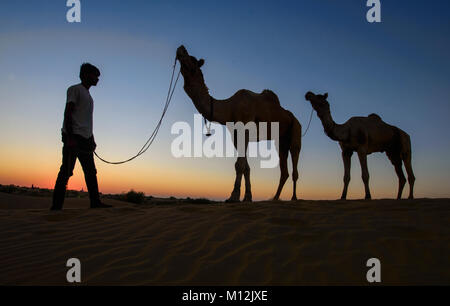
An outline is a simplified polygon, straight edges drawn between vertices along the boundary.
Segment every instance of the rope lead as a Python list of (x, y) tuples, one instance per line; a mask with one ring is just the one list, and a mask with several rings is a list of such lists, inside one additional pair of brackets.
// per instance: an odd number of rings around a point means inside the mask
[(108, 161), (99, 156), (96, 152), (94, 152), (95, 156), (102, 161), (108, 164), (115, 164), (113, 165), (123, 164), (133, 160), (146, 152), (153, 142), (158, 132), (169, 105), (173, 96), (173, 94), (181, 72), (181, 69), (178, 73), (177, 77), (173, 86), (173, 89), (172, 87), (177, 60), (175, 58), (175, 62), (173, 68), (172, 75), (168, 92), (164, 108), (160, 119), (152, 134), (137, 154), (130, 158), (126, 160), (115, 162)]

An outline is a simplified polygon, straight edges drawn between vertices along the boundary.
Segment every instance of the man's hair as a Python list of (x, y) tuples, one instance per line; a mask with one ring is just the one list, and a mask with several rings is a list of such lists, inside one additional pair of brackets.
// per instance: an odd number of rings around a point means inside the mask
[(93, 65), (89, 63), (83, 63), (80, 68), (80, 72), (79, 76), (81, 80), (84, 80), (86, 78), (87, 74), (93, 73), (97, 75), (98, 76), (100, 76), (100, 72), (98, 68)]

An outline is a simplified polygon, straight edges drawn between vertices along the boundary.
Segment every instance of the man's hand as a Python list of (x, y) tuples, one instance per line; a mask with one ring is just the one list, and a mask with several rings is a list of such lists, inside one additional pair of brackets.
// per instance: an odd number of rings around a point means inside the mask
[(89, 140), (89, 144), (92, 151), (93, 152), (95, 152), (96, 148), (96, 145), (94, 137), (92, 136)]

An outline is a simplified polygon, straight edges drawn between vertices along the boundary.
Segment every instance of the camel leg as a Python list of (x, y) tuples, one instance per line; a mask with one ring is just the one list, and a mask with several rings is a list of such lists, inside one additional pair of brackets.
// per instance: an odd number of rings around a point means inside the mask
[(397, 199), (401, 199), (401, 194), (402, 196), (403, 189), (406, 183), (406, 179), (402, 168), (402, 162), (401, 157), (393, 154), (387, 154), (388, 157), (395, 168), (395, 170), (399, 180), (399, 185), (398, 190)]
[(362, 174), (362, 179), (364, 183), (365, 189), (365, 199), (371, 199), (371, 196), (369, 186), (369, 173), (367, 163), (367, 153), (364, 151), (358, 151), (358, 155), (360, 162)]
[(248, 137), (249, 137), (246, 133), (245, 146), (245, 156), (244, 160), (245, 160), (243, 172), (245, 181), (245, 193), (243, 201), (246, 202), (252, 202), (251, 184), (250, 181), (250, 166), (249, 166), (246, 154), (247, 154), (248, 142), (249, 142)]
[(293, 194), (291, 200), (292, 201), (296, 201), (297, 199), (296, 191), (298, 176), (298, 171), (297, 166), (299, 157), (300, 149), (298, 148), (292, 148), (291, 151), (291, 155), (293, 171), (292, 170), (293, 188)]
[[(235, 166), (236, 176), (233, 190), (229, 199), (226, 200), (226, 202), (239, 202), (240, 198), (240, 192), (242, 177), (243, 174), (245, 174), (246, 191), (245, 200), (251, 200), (250, 176), (250, 168), (247, 161), (246, 153), (248, 145), (248, 136), (246, 133), (245, 137), (244, 148), (244, 157), (238, 157)], [(239, 152), (237, 134), (236, 129), (234, 132), (233, 143), (238, 153)]]
[(399, 185), (398, 190), (397, 199), (401, 199), (401, 197), (403, 190), (404, 186), (406, 183), (406, 179), (403, 172), (401, 160), (394, 165), (395, 169), (396, 172), (399, 179)]
[(342, 151), (342, 155), (344, 166), (344, 175), (343, 179), (344, 185), (341, 197), (341, 200), (345, 200), (347, 196), (348, 187), (350, 180), (351, 159), (351, 158), (353, 154), (353, 151), (349, 150), (344, 150)]
[(233, 190), (229, 199), (226, 200), (226, 202), (239, 202), (240, 198), (240, 190), (243, 172), (244, 172), (246, 162), (245, 157), (238, 157), (237, 162), (236, 160), (235, 166), (236, 176)]
[(243, 171), (244, 175), (245, 183), (245, 195), (243, 201), (246, 202), (252, 202), (251, 184), (250, 181), (250, 167), (248, 163), (247, 158), (245, 158), (245, 166)]
[(409, 197), (407, 198), (412, 199), (414, 198), (413, 192), (415, 179), (411, 163), (411, 155), (410, 153), (403, 159), (405, 167), (408, 177), (408, 181), (410, 189)]
[(273, 200), (278, 200), (281, 193), (283, 187), (286, 181), (289, 176), (288, 171), (287, 164), (288, 150), (284, 148), (280, 148), (279, 157), (281, 176), (280, 174), (280, 179), (278, 188)]

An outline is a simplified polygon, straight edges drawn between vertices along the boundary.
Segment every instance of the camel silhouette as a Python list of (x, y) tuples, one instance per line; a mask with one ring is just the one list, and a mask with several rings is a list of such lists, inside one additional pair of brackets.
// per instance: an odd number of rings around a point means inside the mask
[[(287, 166), (288, 153), (291, 153), (293, 168), (292, 172), (293, 186), (292, 200), (296, 200), (296, 185), (298, 178), (297, 164), (301, 147), (301, 125), (292, 113), (281, 106), (276, 94), (269, 90), (265, 90), (260, 93), (256, 93), (243, 89), (238, 91), (228, 99), (222, 100), (214, 99), (210, 94), (204, 80), (201, 68), (205, 61), (202, 59), (198, 60), (189, 54), (184, 46), (180, 46), (177, 50), (176, 56), (181, 65), (181, 73), (184, 79), (184, 89), (196, 108), (207, 120), (217, 122), (225, 126), (227, 122), (241, 122), (245, 124), (249, 122), (255, 122), (257, 126), (261, 122), (267, 122), (267, 139), (262, 138), (258, 130), (256, 138), (245, 134), (245, 153), (250, 141), (270, 140), (272, 135), (270, 126), (272, 122), (279, 122), (279, 140), (277, 144), (279, 159), (279, 165), (281, 173), (278, 188), (273, 199), (278, 200), (285, 182), (289, 176)], [(235, 166), (236, 176), (233, 190), (226, 202), (238, 202), (240, 198), (240, 191), (242, 174), (245, 180), (245, 195), (243, 201), (252, 201), (250, 177), (250, 169), (247, 159), (247, 152), (244, 156), (238, 157)], [(230, 131), (233, 138), (234, 145), (238, 150), (237, 143), (236, 130)]]
[(408, 180), (410, 188), (409, 199), (413, 199), (413, 191), (415, 179), (411, 164), (411, 144), (409, 135), (400, 129), (386, 123), (376, 114), (372, 114), (367, 117), (353, 117), (343, 124), (339, 124), (335, 123), (331, 115), (330, 106), (327, 100), (328, 93), (315, 95), (313, 92), (306, 92), (305, 99), (309, 101), (323, 124), (325, 134), (333, 140), (338, 141), (341, 148), (345, 171), (344, 178), (344, 186), (341, 199), (346, 199), (348, 186), (350, 179), (351, 155), (356, 151), (358, 155), (361, 166), (362, 174), (362, 178), (365, 188), (365, 199), (371, 199), (369, 184), (369, 174), (367, 164), (367, 155), (376, 152), (385, 152), (394, 167), (399, 180), (398, 194), (396, 199), (401, 199), (403, 189), (406, 182), (405, 176), (402, 169), (402, 160), (408, 175)]

